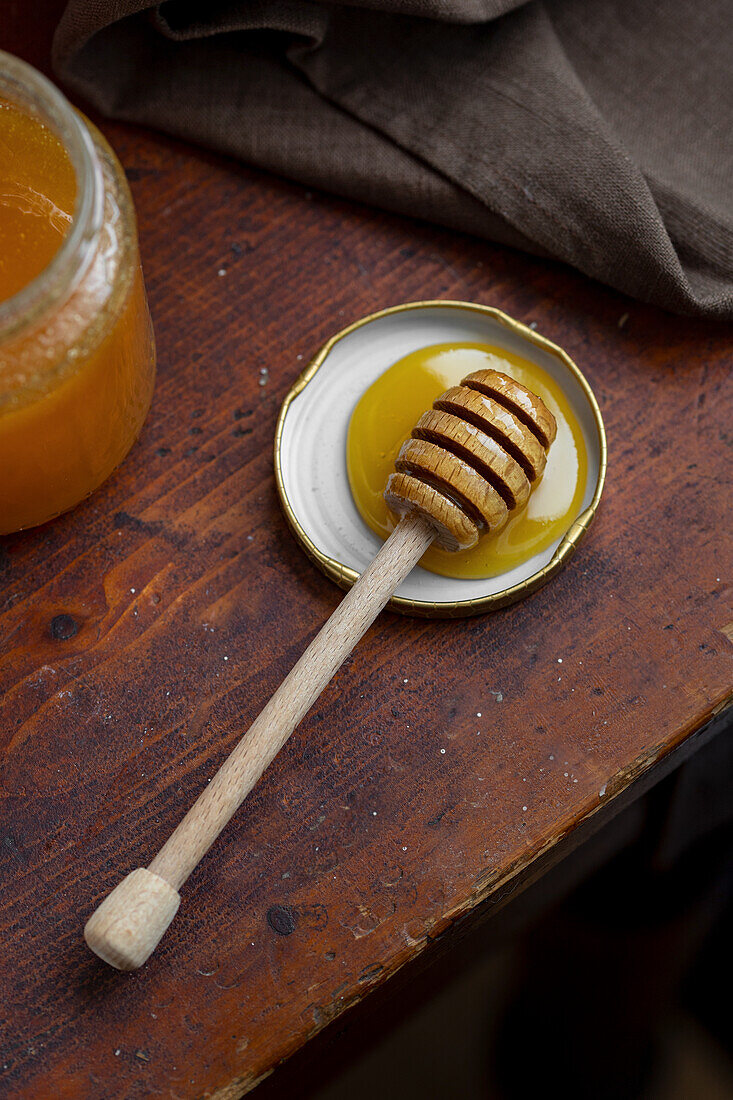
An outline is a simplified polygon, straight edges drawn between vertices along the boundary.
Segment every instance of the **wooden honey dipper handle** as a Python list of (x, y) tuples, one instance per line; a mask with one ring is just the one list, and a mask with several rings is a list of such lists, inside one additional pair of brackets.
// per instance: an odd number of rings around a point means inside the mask
[(180, 901), (178, 890), (201, 860), (280, 749), (435, 537), (435, 528), (421, 515), (414, 511), (405, 516), (313, 640), (278, 689), (148, 867), (134, 870), (104, 899), (87, 923), (83, 934), (90, 948), (101, 958), (120, 970), (134, 970), (147, 960), (177, 912)]
[(384, 494), (387, 505), (401, 518), (395, 530), (337, 608), (150, 865), (131, 872), (99, 906), (85, 926), (86, 942), (97, 955), (118, 969), (132, 970), (146, 961), (174, 917), (180, 903), (179, 890), (270, 763), (397, 588), (433, 541), (451, 552), (473, 546), (481, 533), (501, 531), (512, 511), (522, 506), (545, 468), (546, 454), (557, 430), (553, 416), (538, 397), (506, 375), (489, 369), (474, 372), (443, 394), (420, 420), (402, 448)]

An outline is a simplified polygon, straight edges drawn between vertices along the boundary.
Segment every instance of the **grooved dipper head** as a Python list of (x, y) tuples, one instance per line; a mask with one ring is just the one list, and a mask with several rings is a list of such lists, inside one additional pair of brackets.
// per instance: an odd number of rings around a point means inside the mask
[(545, 469), (547, 452), (557, 433), (555, 418), (538, 396), (505, 374), (492, 370), (479, 370), (465, 377), (460, 386), (450, 388), (434, 402), (432, 410), (424, 414), (401, 449), (384, 493), (388, 507), (399, 515), (415, 511), (425, 516), (436, 530), (436, 544), (454, 552), (472, 547), (483, 532), (496, 533), (506, 524), (512, 511), (526, 503), (532, 488)]

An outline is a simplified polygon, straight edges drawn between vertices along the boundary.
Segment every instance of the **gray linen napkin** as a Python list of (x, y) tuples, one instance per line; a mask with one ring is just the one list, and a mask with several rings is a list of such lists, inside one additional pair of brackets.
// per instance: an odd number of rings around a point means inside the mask
[(674, 312), (733, 319), (733, 18), (723, 0), (545, 0), (363, 0), (329, 4), (292, 0), (173, 0), (152, 6), (148, 0), (70, 0), (56, 33), (54, 55), (57, 74), (73, 91), (110, 116), (150, 125), (311, 185), (567, 262), (606, 284)]

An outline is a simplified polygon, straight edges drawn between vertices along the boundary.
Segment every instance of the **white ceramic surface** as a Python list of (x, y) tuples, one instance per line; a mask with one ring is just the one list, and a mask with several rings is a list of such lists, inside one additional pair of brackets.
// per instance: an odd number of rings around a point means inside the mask
[[(473, 341), (497, 345), (533, 360), (561, 383), (582, 428), (588, 452), (588, 477), (579, 514), (590, 505), (597, 488), (605, 444), (599, 434), (594, 410), (582, 385), (570, 366), (557, 354), (532, 343), (533, 332), (520, 333), (502, 323), (501, 318), (460, 303), (434, 303), (376, 316), (336, 339), (316, 373), (288, 407), (283, 423), (280, 450), (282, 485), (295, 517), (316, 547), (327, 556), (361, 573), (382, 544), (361, 518), (350, 492), (346, 462), (346, 439), (350, 416), (359, 398), (375, 379), (400, 358), (424, 346), (455, 341)], [(397, 592), (400, 597), (441, 604), (477, 599), (500, 592), (532, 576), (550, 561), (561, 539), (514, 570), (488, 579), (450, 579), (416, 567)]]

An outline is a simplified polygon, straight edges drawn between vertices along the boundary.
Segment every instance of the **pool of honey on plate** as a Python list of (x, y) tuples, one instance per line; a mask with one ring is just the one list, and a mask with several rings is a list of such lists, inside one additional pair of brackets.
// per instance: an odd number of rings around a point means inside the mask
[(446, 389), (457, 384), (472, 371), (491, 368), (509, 375), (541, 397), (557, 420), (557, 437), (550, 447), (546, 469), (527, 502), (497, 535), (484, 535), (475, 547), (455, 554), (431, 546), (419, 564), (440, 575), (461, 578), (491, 577), (508, 571), (540, 552), (565, 533), (581, 510), (587, 475), (587, 453), (583, 434), (571, 407), (559, 384), (534, 362), (499, 347), (475, 343), (452, 343), (429, 346), (405, 356), (383, 373), (360, 398), (352, 414), (347, 435), (347, 467), (352, 494), (363, 519), (376, 534), (386, 539), (398, 520), (387, 508), (382, 494), (401, 445), (407, 439), (419, 418)]
[[(150, 404), (155, 372), (154, 344), (140, 267), (131, 201), (121, 168), (102, 137), (89, 125), (103, 169), (105, 211), (96, 250), (82, 271), (76, 271), (48, 311), (0, 338), (0, 535), (38, 524), (74, 506), (101, 484), (122, 460), (138, 434)], [(0, 98), (0, 303), (10, 300), (48, 268), (72, 227), (77, 193), (77, 175), (65, 147), (50, 128), (20, 107)]]

